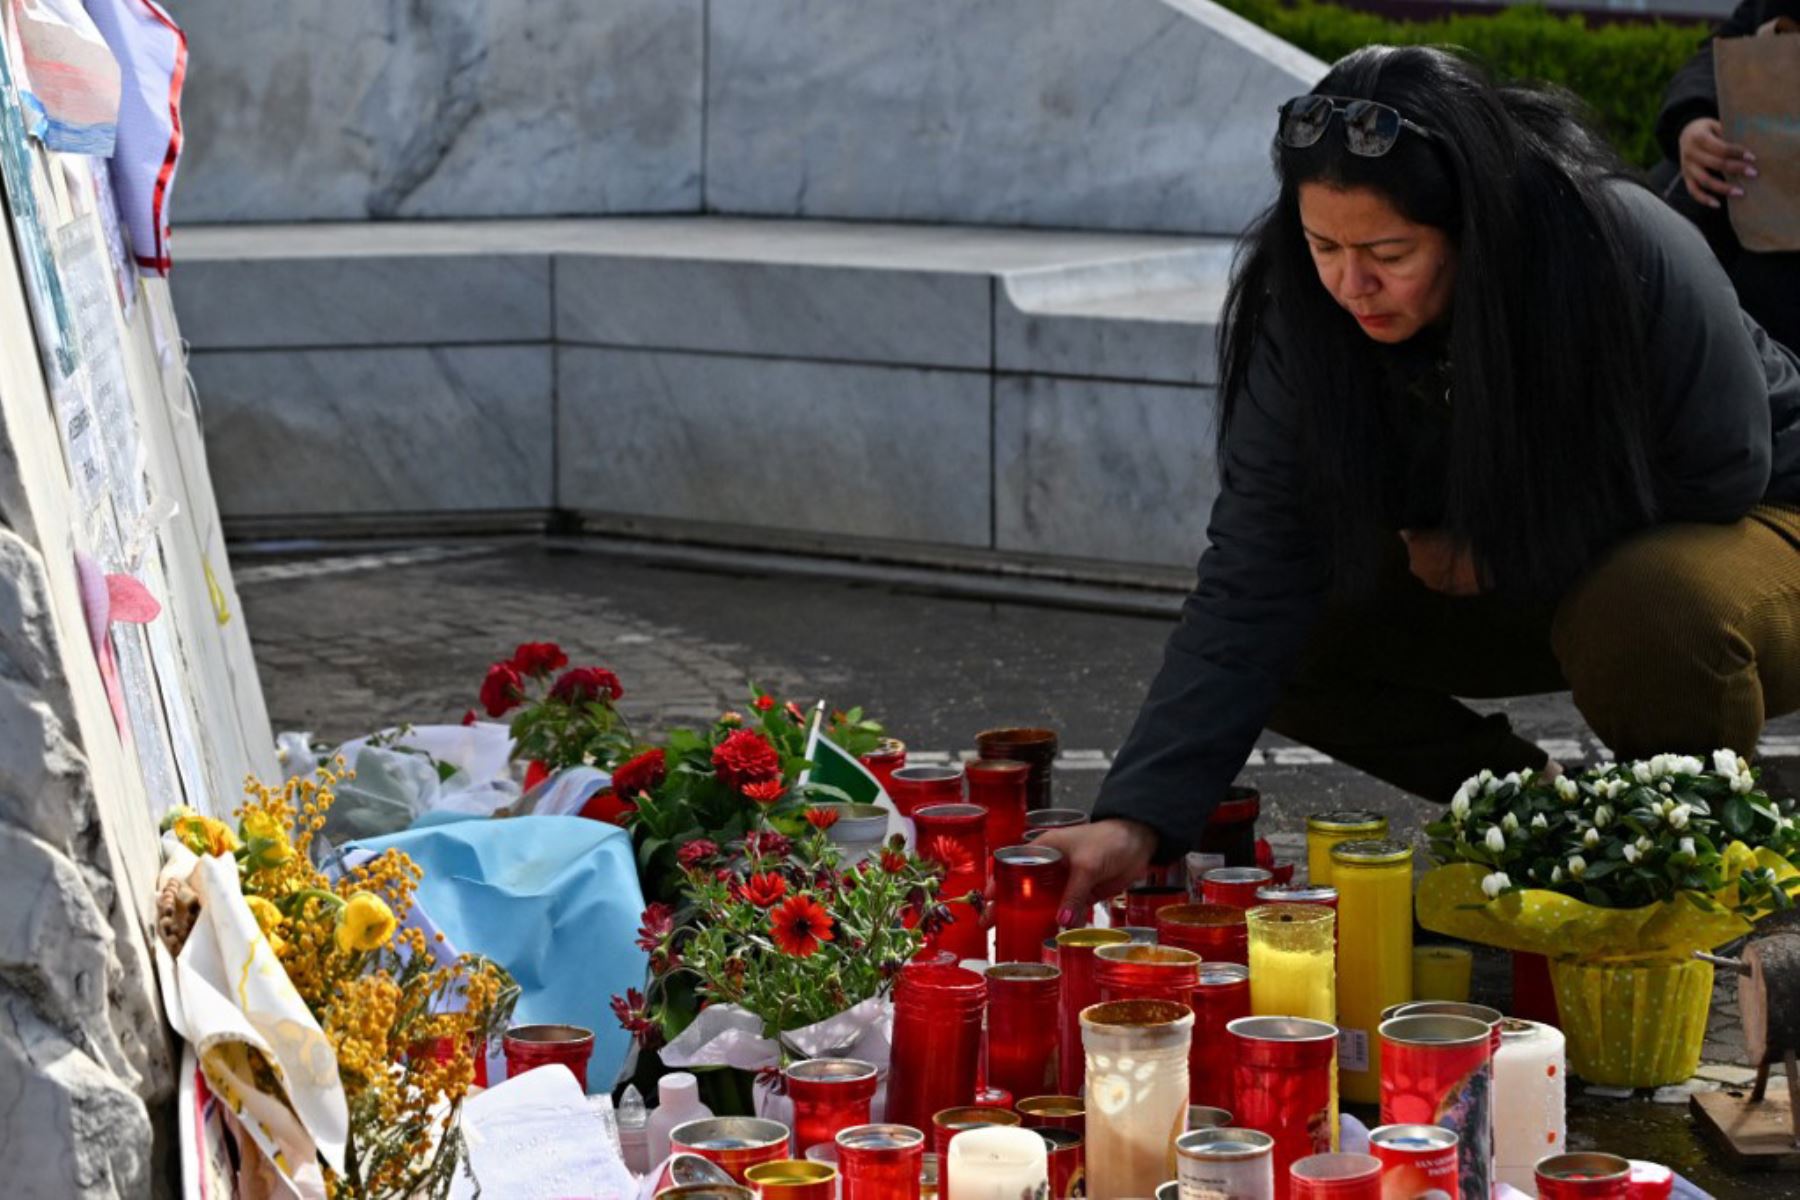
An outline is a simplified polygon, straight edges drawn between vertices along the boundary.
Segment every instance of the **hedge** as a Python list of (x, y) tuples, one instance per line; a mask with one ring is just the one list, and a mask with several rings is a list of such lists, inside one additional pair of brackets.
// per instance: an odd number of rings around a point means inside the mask
[(1512, 7), (1492, 15), (1460, 15), (1425, 21), (1397, 20), (1313, 0), (1220, 0), (1226, 7), (1329, 63), (1367, 44), (1438, 44), (1465, 47), (1501, 77), (1559, 84), (1577, 93), (1592, 109), (1625, 158), (1645, 168), (1662, 158), (1652, 133), (1664, 90), (1677, 69), (1693, 54), (1708, 31), (1703, 27), (1662, 23), (1616, 24), (1590, 28), (1577, 16), (1555, 16), (1539, 7)]

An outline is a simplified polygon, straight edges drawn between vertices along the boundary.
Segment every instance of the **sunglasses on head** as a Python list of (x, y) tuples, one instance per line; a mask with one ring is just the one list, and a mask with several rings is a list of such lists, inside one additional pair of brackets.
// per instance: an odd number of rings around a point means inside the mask
[(1278, 138), (1283, 145), (1297, 150), (1314, 146), (1323, 136), (1335, 113), (1342, 113), (1345, 146), (1351, 153), (1363, 157), (1381, 157), (1392, 149), (1402, 128), (1427, 138), (1433, 133), (1404, 117), (1394, 107), (1374, 101), (1310, 94), (1287, 100), (1279, 109)]

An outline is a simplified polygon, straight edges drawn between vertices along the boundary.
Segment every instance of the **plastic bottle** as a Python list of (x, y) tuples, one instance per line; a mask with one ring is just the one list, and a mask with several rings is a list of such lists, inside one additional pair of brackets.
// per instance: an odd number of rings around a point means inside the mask
[(646, 1173), (651, 1165), (648, 1154), (648, 1114), (641, 1095), (634, 1085), (628, 1085), (621, 1097), (615, 1111), (615, 1120), (622, 1161), (627, 1169), (638, 1175)]
[(670, 1155), (670, 1134), (673, 1129), (688, 1122), (711, 1117), (713, 1113), (698, 1099), (697, 1080), (691, 1073), (673, 1072), (662, 1077), (658, 1084), (660, 1103), (650, 1114), (648, 1121), (648, 1168), (653, 1168)]

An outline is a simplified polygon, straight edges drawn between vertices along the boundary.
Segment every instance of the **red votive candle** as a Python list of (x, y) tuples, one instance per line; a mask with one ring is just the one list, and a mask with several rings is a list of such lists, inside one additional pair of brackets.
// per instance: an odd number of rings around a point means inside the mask
[(1096, 950), (1104, 946), (1129, 944), (1129, 935), (1117, 930), (1094, 928), (1064, 930), (1056, 939), (1057, 961), (1062, 973), (1060, 1057), (1061, 1092), (1070, 1095), (1082, 1095), (1085, 1082), (1085, 1054), (1079, 1018), (1082, 1009), (1100, 1002), (1095, 955)]
[(987, 845), (992, 848), (1015, 846), (1023, 843), (1026, 826), (1026, 789), (1031, 766), (1023, 762), (1001, 759), (979, 759), (964, 765), (969, 802), (984, 809), (987, 814)]
[(988, 936), (977, 909), (963, 897), (985, 890), (987, 879), (987, 853), (985, 839), (985, 811), (970, 804), (934, 804), (915, 809), (916, 844), (921, 858), (942, 865), (945, 874), (938, 895), (951, 915), (951, 923), (935, 935), (934, 944), (957, 954), (960, 959), (987, 959)]
[(1304, 1157), (1290, 1166), (1290, 1200), (1382, 1200), (1382, 1165), (1379, 1159), (1367, 1154), (1327, 1154)]
[(1201, 959), (1192, 952), (1178, 948), (1133, 942), (1125, 945), (1102, 946), (1096, 951), (1095, 974), (1102, 1003), (1130, 1000), (1166, 1000), (1186, 1006), (1190, 1004)]
[(1657, 1163), (1639, 1160), (1630, 1160), (1629, 1200), (1669, 1200), (1673, 1192), (1674, 1174), (1670, 1168)]
[(1233, 1077), (1234, 1045), (1227, 1028), (1234, 1021), (1251, 1015), (1248, 967), (1237, 963), (1201, 962), (1197, 986), (1193, 990), (1191, 1004), (1196, 1017), (1189, 1064), (1191, 1104), (1231, 1110), (1235, 1102)]
[(587, 1067), (594, 1047), (594, 1035), (591, 1030), (573, 1025), (551, 1024), (533, 1024), (512, 1027), (503, 1036), (503, 1049), (508, 1078), (514, 1078), (538, 1067), (559, 1063), (569, 1069), (584, 1093), (587, 1089)]
[(1627, 1200), (1630, 1192), (1631, 1163), (1627, 1159), (1609, 1154), (1588, 1152), (1556, 1155), (1541, 1160), (1535, 1168), (1539, 1200)]
[(1054, 730), (1042, 728), (1003, 728), (984, 731), (977, 735), (976, 742), (980, 757), (1025, 762), (1030, 768), (1027, 783), (1027, 805), (1030, 810), (1046, 809), (1051, 805), (1053, 766), (1059, 750), (1059, 738)]
[(891, 784), (893, 772), (905, 766), (907, 757), (905, 743), (895, 738), (883, 738), (877, 748), (859, 757), (859, 761), (874, 776), (891, 798), (893, 790)]
[(1260, 814), (1260, 793), (1254, 788), (1234, 785), (1229, 788), (1226, 800), (1215, 809), (1203, 830), (1198, 848), (1201, 853), (1222, 857), (1224, 866), (1252, 866), (1255, 862), (1255, 826)]
[(1061, 973), (1057, 967), (1026, 962), (1005, 962), (987, 969), (988, 999), (986, 1077), (988, 1085), (1007, 1090), (1012, 1096), (1037, 1096), (1056, 1089), (1060, 1077), (1058, 1052)]
[(998, 962), (1030, 962), (1040, 959), (1043, 942), (1057, 932), (1057, 913), (1069, 875), (1066, 857), (1054, 847), (1003, 843), (993, 852), (995, 957)]
[(911, 765), (895, 769), (890, 776), (890, 796), (901, 815), (911, 819), (919, 808), (936, 804), (960, 803), (963, 798), (963, 772), (961, 766)]
[(1125, 926), (1157, 928), (1157, 913), (1163, 908), (1186, 904), (1188, 897), (1186, 886), (1158, 885), (1139, 885), (1128, 890), (1125, 897)]
[(933, 1137), (933, 1151), (940, 1164), (946, 1162), (950, 1141), (957, 1133), (985, 1126), (1016, 1126), (1020, 1124), (1020, 1117), (1010, 1110), (978, 1106), (962, 1106), (943, 1110), (933, 1115), (932, 1121)]
[(1015, 1107), (1021, 1118), (1023, 1127), (1037, 1129), (1053, 1128), (1082, 1133), (1085, 1129), (1085, 1103), (1079, 1095), (1042, 1095), (1029, 1097), (1019, 1100)]
[(670, 1133), (670, 1145), (673, 1152), (695, 1154), (721, 1167), (739, 1184), (746, 1184), (746, 1171), (761, 1164), (787, 1159), (789, 1155), (790, 1132), (787, 1126), (775, 1121), (749, 1117), (715, 1117), (688, 1122), (673, 1128)]
[(794, 1109), (793, 1128), (795, 1153), (803, 1156), (812, 1146), (831, 1143), (841, 1129), (869, 1123), (873, 1098), (878, 1085), (877, 1068), (872, 1064), (855, 1059), (817, 1058), (792, 1064), (783, 1071)]
[[(1202, 900), (1209, 904), (1223, 904), (1245, 909), (1257, 905), (1257, 890), (1273, 881), (1271, 871), (1255, 867), (1227, 867), (1207, 871), (1202, 880)], [(1282, 1174), (1278, 1171), (1277, 1188), (1281, 1187)]]
[(1299, 1018), (1266, 1016), (1238, 1019), (1228, 1026), (1234, 1057), (1234, 1112), (1239, 1128), (1257, 1130), (1273, 1138), (1274, 1187), (1277, 1200), (1288, 1200), (1291, 1164), (1304, 1157), (1332, 1152), (1337, 1119), (1335, 1080), (1337, 1027), (1327, 1023)]
[(958, 966), (917, 966), (909, 964), (899, 972), (894, 993), (894, 1020), (886, 1115), (891, 1123), (929, 1129), (932, 1115), (944, 1109), (970, 1105), (976, 1091), (987, 986), (983, 977)]
[(1050, 1200), (1067, 1200), (1084, 1195), (1084, 1133), (1062, 1128), (1044, 1128), (1037, 1131), (1045, 1141)]
[(1204, 962), (1228, 962), (1248, 965), (1246, 909), (1224, 904), (1179, 904), (1160, 909), (1156, 915), (1159, 944), (1190, 950), (1199, 955)]
[(1489, 1196), (1494, 1184), (1494, 1106), (1492, 1058), (1495, 1028), (1474, 1017), (1434, 1013), (1416, 1014), (1418, 1006), (1409, 1006), (1379, 1026), (1381, 1119), (1383, 1124), (1435, 1124), (1451, 1130), (1459, 1136), (1458, 1164), (1463, 1194)]
[(925, 1137), (918, 1128), (889, 1123), (858, 1126), (841, 1131), (837, 1136), (838, 1164), (842, 1189), (841, 1200), (920, 1200)]

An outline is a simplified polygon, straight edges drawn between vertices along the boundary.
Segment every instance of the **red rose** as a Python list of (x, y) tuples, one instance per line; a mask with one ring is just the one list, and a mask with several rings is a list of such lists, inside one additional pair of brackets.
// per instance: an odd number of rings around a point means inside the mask
[(666, 761), (664, 749), (652, 749), (636, 756), (615, 768), (613, 775), (613, 788), (622, 799), (635, 801), (641, 795), (653, 791), (663, 783), (666, 777)]
[(616, 675), (608, 669), (593, 667), (579, 667), (566, 672), (556, 680), (549, 693), (551, 698), (570, 704), (575, 704), (605, 700), (618, 701), (623, 695), (622, 687)]
[(772, 709), (776, 703), (775, 699), (771, 695), (763, 694), (757, 696), (753, 703), (755, 708), (760, 712), (766, 712)]
[(766, 807), (778, 802), (786, 792), (786, 783), (778, 777), (773, 779), (745, 785), (742, 790), (745, 796), (758, 804)]
[(569, 661), (567, 656), (556, 644), (547, 642), (529, 642), (518, 645), (510, 664), (523, 675), (544, 677), (566, 665)]
[(517, 670), (509, 663), (495, 663), (490, 666), (481, 686), (479, 698), (489, 716), (499, 718), (522, 702), (524, 696), (523, 681)]
[(747, 785), (761, 783), (781, 777), (780, 753), (761, 734), (751, 730), (739, 730), (730, 734), (713, 750), (712, 759), (716, 773), (729, 787), (741, 791)]
[(754, 874), (745, 882), (739, 890), (743, 899), (761, 909), (767, 909), (780, 901), (787, 894), (787, 882), (783, 877), (772, 872)]

